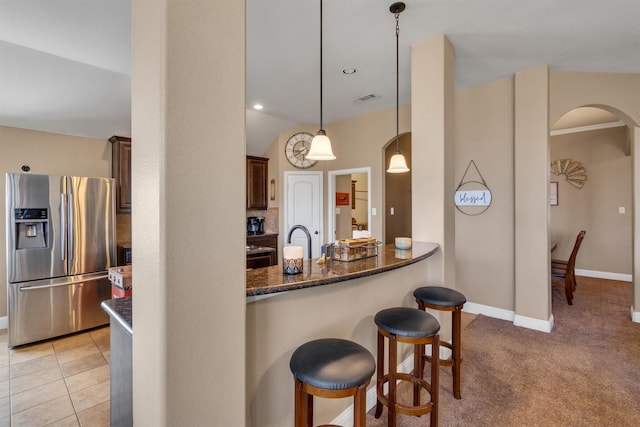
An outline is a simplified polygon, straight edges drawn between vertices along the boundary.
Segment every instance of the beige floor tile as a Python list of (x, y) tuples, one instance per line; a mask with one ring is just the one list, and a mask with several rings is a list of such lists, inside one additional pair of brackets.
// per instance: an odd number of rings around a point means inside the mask
[(110, 373), (108, 364), (100, 367), (94, 368), (84, 372), (65, 378), (68, 390), (72, 393), (90, 386), (108, 381)]
[(90, 408), (104, 402), (109, 401), (110, 397), (110, 381), (102, 382), (71, 393), (71, 397), (74, 408), (77, 413)]
[(12, 364), (21, 363), (30, 360), (46, 356), (54, 353), (53, 344), (49, 341), (43, 343), (28, 345), (13, 349), (9, 350), (10, 363)]
[(45, 427), (78, 427), (80, 426), (79, 421), (76, 414), (70, 416), (54, 422), (50, 424), (49, 424)]
[(46, 369), (11, 379), (11, 393), (15, 394), (23, 392), (39, 386), (53, 382), (62, 378), (62, 374), (60, 368), (58, 367), (54, 369)]
[(11, 427), (11, 420), (10, 416), (5, 416), (7, 417), (0, 417), (0, 427)]
[(104, 358), (106, 362), (106, 363), (110, 365), (110, 350), (107, 350), (102, 353)]
[(46, 356), (25, 361), (20, 363), (12, 364), (10, 368), (10, 372), (11, 378), (16, 378), (25, 375), (44, 370), (54, 370), (59, 367), (58, 361), (54, 353)]
[(90, 408), (78, 413), (78, 418), (80, 419), (80, 423), (82, 427), (110, 427), (110, 402), (107, 401)]
[(6, 415), (10, 414), (10, 412), (11, 400), (9, 396), (1, 398), (0, 399), (0, 417), (4, 417)]
[(83, 358), (87, 356), (100, 353), (100, 351), (93, 341), (91, 339), (89, 343), (82, 344), (60, 351), (56, 350), (56, 355), (60, 364), (62, 365), (71, 361)]
[(69, 377), (94, 368), (106, 365), (107, 363), (102, 354), (98, 352), (99, 353), (94, 354), (65, 363), (61, 365), (62, 371), (64, 377)]
[(105, 327), (107, 328), (102, 328), (97, 330), (91, 331), (90, 334), (93, 340), (101, 352), (108, 351), (110, 347), (110, 327)]
[(9, 351), (8, 349), (0, 349), (0, 367), (4, 367), (9, 366), (10, 362)]
[(67, 395), (47, 402), (18, 413), (12, 415), (12, 427), (16, 427), (27, 426), (31, 427), (38, 426), (43, 426), (63, 419), (75, 413), (69, 396)]
[(12, 395), (11, 408), (11, 413), (15, 414), (33, 407), (47, 402), (60, 397), (67, 396), (68, 392), (64, 380), (60, 379), (59, 380), (19, 393)]
[[(0, 398), (10, 396), (10, 380), (5, 380), (7, 381), (0, 381)], [(0, 417), (4, 414), (0, 413)]]
[(93, 343), (90, 335), (86, 332), (79, 333), (70, 335), (55, 340), (52, 343), (56, 352), (61, 352), (88, 344)]
[(5, 367), (0, 367), (0, 381), (4, 381), (9, 379), (9, 373), (10, 371), (9, 366), (3, 366)]

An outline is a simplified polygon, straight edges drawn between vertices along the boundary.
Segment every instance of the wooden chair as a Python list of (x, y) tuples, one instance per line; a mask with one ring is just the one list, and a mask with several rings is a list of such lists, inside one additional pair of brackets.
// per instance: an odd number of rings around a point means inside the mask
[(569, 305), (573, 305), (573, 293), (577, 286), (575, 278), (575, 263), (581, 243), (586, 233), (586, 230), (581, 230), (578, 234), (572, 251), (568, 261), (552, 259), (551, 262), (551, 273), (552, 277), (560, 278), (564, 279), (566, 298)]

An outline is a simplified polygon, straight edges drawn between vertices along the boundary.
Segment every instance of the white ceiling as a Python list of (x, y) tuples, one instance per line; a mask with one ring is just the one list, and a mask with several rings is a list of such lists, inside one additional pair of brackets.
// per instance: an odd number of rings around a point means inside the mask
[[(61, 133), (106, 138), (115, 135), (130, 136), (130, 18), (131, 0), (0, 0), (0, 124)], [(506, 77), (517, 71), (543, 64), (554, 70), (620, 72), (640, 73), (640, 0), (406, 0), (406, 9), (400, 16), (400, 104), (410, 102), (410, 44), (445, 33), (456, 49), (456, 90)], [(247, 153), (261, 155), (279, 132), (298, 124), (309, 124), (311, 131), (319, 126), (319, 0), (247, 0), (247, 107), (259, 102), (267, 106), (261, 113), (247, 108)], [(395, 106), (395, 18), (389, 11), (391, 1), (373, 0), (324, 0), (324, 122), (328, 123)], [(353, 102), (356, 97), (375, 93), (379, 98), (359, 105)], [(355, 67), (358, 73), (347, 76), (340, 71), (346, 67)]]

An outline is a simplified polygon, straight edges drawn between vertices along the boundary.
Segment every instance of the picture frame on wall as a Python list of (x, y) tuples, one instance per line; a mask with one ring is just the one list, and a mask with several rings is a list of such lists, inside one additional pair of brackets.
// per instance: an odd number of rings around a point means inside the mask
[(347, 206), (350, 204), (349, 199), (349, 193), (347, 192), (336, 192), (336, 206)]
[(550, 205), (553, 206), (558, 206), (558, 182), (550, 182)]

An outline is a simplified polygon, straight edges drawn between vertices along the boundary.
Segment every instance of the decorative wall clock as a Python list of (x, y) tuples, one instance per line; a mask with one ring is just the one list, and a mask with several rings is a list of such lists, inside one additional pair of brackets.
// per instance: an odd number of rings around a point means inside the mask
[(316, 164), (317, 160), (306, 159), (311, 146), (311, 142), (313, 138), (312, 134), (305, 132), (298, 132), (290, 137), (285, 144), (285, 156), (291, 165), (297, 168), (304, 169), (312, 167)]

